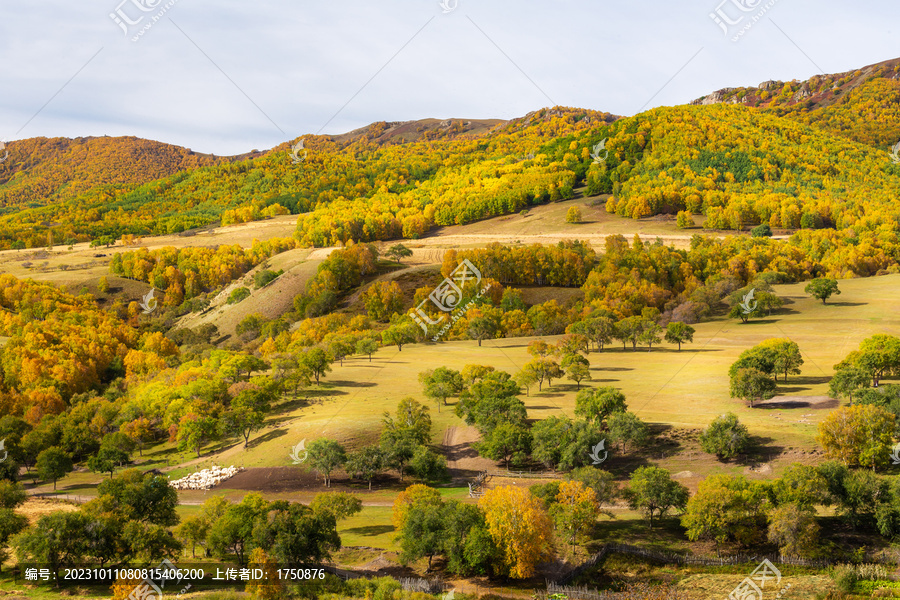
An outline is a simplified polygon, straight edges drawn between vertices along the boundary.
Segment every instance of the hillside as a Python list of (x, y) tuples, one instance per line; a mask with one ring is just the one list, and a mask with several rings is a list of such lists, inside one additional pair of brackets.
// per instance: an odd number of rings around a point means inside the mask
[(864, 143), (884, 149), (900, 141), (900, 59), (891, 59), (852, 71), (835, 74), (816, 76), (804, 81), (766, 81), (757, 86), (724, 88), (692, 101), (692, 105), (736, 104), (768, 110), (858, 142)]

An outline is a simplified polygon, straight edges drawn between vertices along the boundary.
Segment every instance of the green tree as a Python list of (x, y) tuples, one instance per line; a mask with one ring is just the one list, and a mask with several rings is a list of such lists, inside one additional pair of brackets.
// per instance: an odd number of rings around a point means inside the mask
[(302, 504), (283, 501), (275, 501), (270, 504), (267, 513), (258, 516), (252, 530), (253, 548), (264, 548), (280, 565), (293, 565), (317, 563), (330, 559), (331, 552), (339, 549), (341, 544), (336, 528), (336, 520), (332, 514), (325, 512), (316, 512), (309, 507)]
[(406, 397), (400, 400), (394, 418), (386, 410), (383, 414), (384, 431), (408, 431), (412, 439), (418, 444), (425, 444), (430, 442), (432, 423), (428, 408), (411, 397)]
[(444, 503), (442, 518), (444, 528), (442, 536), (443, 542), (443, 553), (447, 561), (447, 571), (461, 576), (486, 575), (494, 572), (494, 566), (501, 558), (499, 550), (493, 541), (488, 531), (484, 513), (476, 506), (453, 500)]
[(241, 436), (244, 440), (244, 448), (248, 447), (250, 435), (255, 431), (260, 430), (264, 423), (265, 417), (271, 407), (271, 403), (275, 397), (272, 387), (267, 385), (261, 388), (242, 390), (232, 401), (229, 409), (225, 414), (225, 423), (228, 430)]
[(566, 479), (580, 482), (593, 490), (600, 504), (611, 504), (619, 497), (620, 493), (618, 486), (612, 473), (600, 469), (595, 466), (583, 466), (573, 470), (566, 474)]
[(751, 408), (754, 402), (770, 398), (774, 396), (776, 387), (775, 382), (758, 369), (750, 368), (743, 368), (738, 370), (731, 378), (730, 394), (732, 398), (739, 398), (747, 402)]
[(129, 461), (128, 454), (114, 447), (101, 447), (97, 454), (88, 459), (88, 467), (91, 471), (99, 473), (109, 473), (111, 479), (113, 476), (116, 465)]
[(609, 386), (579, 391), (576, 397), (576, 403), (575, 414), (602, 427), (608, 417), (615, 412), (627, 412), (627, 406), (624, 394), (615, 388)]
[(752, 227), (751, 232), (751, 237), (772, 237), (773, 233), (769, 225), (765, 223)]
[(633, 413), (620, 411), (610, 415), (608, 420), (609, 434), (611, 439), (620, 444), (620, 448), (624, 452), (627, 445), (637, 446), (641, 446), (645, 444), (649, 437), (649, 429), (646, 423), (642, 421)]
[(840, 295), (841, 293), (838, 287), (837, 280), (829, 278), (820, 277), (812, 280), (805, 288), (805, 292), (817, 299), (822, 300), (823, 304), (826, 304), (828, 298), (833, 295)]
[(197, 456), (200, 456), (201, 449), (205, 443), (218, 437), (219, 431), (219, 422), (215, 417), (211, 416), (202, 417), (194, 413), (189, 413), (183, 417), (179, 422), (176, 436), (179, 450), (194, 450)]
[(648, 345), (648, 352), (652, 349), (652, 345), (660, 343), (661, 339), (662, 327), (654, 321), (645, 319), (641, 325), (642, 329), (638, 338), (639, 341)]
[(223, 515), (211, 523), (207, 539), (208, 547), (219, 556), (225, 558), (232, 553), (243, 566), (246, 556), (254, 549), (254, 530), (258, 524), (266, 520), (270, 504), (258, 492), (252, 492), (245, 495), (239, 503), (228, 506)]
[(654, 514), (658, 519), (662, 518), (673, 508), (680, 510), (684, 509), (688, 500), (688, 490), (680, 483), (672, 480), (668, 471), (657, 467), (646, 466), (637, 468), (632, 474), (625, 492), (626, 498), (633, 509), (640, 510), (648, 517), (650, 526), (652, 530)]
[(321, 513), (326, 512), (332, 515), (336, 521), (340, 521), (361, 512), (363, 506), (361, 498), (356, 494), (345, 492), (320, 492), (314, 496), (310, 504), (313, 511)]
[(173, 531), (176, 538), (182, 543), (186, 545), (190, 544), (192, 558), (196, 558), (196, 548), (198, 544), (202, 545), (205, 541), (211, 524), (200, 516), (187, 516)]
[(298, 354), (298, 363), (309, 371), (314, 376), (316, 384), (318, 385), (321, 377), (332, 370), (330, 365), (334, 358), (320, 347), (313, 347)]
[(666, 330), (665, 339), (668, 343), (677, 344), (679, 352), (683, 343), (693, 342), (693, 334), (695, 333), (695, 329), (689, 325), (679, 321), (673, 321), (668, 324)]
[(385, 255), (398, 263), (402, 263), (402, 259), (412, 256), (413, 252), (408, 248), (402, 244), (395, 244), (388, 249)]
[(372, 355), (378, 350), (378, 342), (374, 338), (366, 336), (359, 339), (356, 343), (355, 350), (357, 354), (368, 355), (369, 361), (370, 363), (372, 359)]
[(715, 418), (705, 430), (700, 434), (700, 445), (704, 451), (715, 455), (721, 460), (728, 460), (746, 451), (749, 445), (749, 433), (745, 425), (741, 424), (735, 414), (727, 413)]
[(848, 397), (852, 406), (853, 400), (853, 393), (864, 388), (868, 388), (871, 383), (871, 376), (866, 370), (860, 367), (851, 365), (847, 365), (846, 367), (836, 370), (829, 383), (829, 394), (833, 397), (837, 398)]
[(402, 549), (400, 558), (402, 564), (428, 556), (428, 569), (431, 569), (433, 557), (443, 551), (444, 545), (443, 535), (444, 531), (443, 510), (443, 504), (424, 504), (410, 507), (399, 536), (400, 545)]
[(490, 459), (503, 461), (508, 471), (511, 462), (518, 464), (524, 463), (530, 450), (531, 442), (531, 434), (527, 427), (517, 424), (506, 422), (501, 422), (492, 429), (483, 441), (477, 443), (476, 448), (481, 455)]
[(61, 569), (83, 565), (91, 552), (89, 537), (85, 533), (92, 524), (91, 518), (79, 510), (69, 512), (56, 512), (40, 517), (37, 523), (11, 538), (10, 543), (14, 548), (19, 561), (45, 565), (49, 568), (58, 586), (60, 581), (59, 573)]
[(251, 292), (248, 288), (244, 287), (238, 287), (231, 292), (228, 297), (226, 303), (229, 304), (236, 304), (244, 300), (250, 296)]
[(595, 523), (601, 511), (600, 504), (594, 491), (580, 482), (572, 480), (559, 483), (559, 491), (549, 512), (558, 530), (563, 532), (572, 545), (572, 551), (575, 555), (578, 537)]
[(480, 315), (469, 320), (467, 332), (470, 339), (474, 339), (478, 341), (478, 346), (482, 346), (482, 340), (487, 339), (493, 339), (497, 334), (500, 329), (500, 325), (496, 319), (488, 315)]
[(166, 476), (149, 472), (144, 473), (136, 469), (130, 469), (121, 473), (118, 478), (104, 480), (97, 487), (98, 496), (84, 505), (82, 509), (92, 514), (99, 514), (113, 512), (123, 515), (128, 520), (165, 527), (175, 526), (179, 520), (176, 510), (178, 503), (178, 496), (176, 490), (172, 488)]
[(353, 477), (358, 477), (367, 482), (369, 491), (371, 490), (372, 480), (385, 469), (385, 456), (383, 451), (377, 446), (368, 446), (356, 451), (348, 454), (344, 467), (346, 472)]
[(688, 211), (678, 211), (676, 218), (676, 224), (679, 229), (684, 229), (689, 228), (694, 226), (693, 218), (692, 214)]
[(37, 458), (36, 466), (38, 475), (41, 479), (48, 480), (53, 480), (53, 489), (56, 490), (57, 480), (72, 470), (73, 466), (72, 461), (70, 456), (58, 447), (50, 447), (40, 453)]
[(330, 477), (332, 472), (346, 463), (346, 452), (342, 445), (334, 440), (324, 438), (313, 441), (307, 448), (309, 465), (323, 475), (325, 486), (330, 487), (331, 481)]
[(715, 540), (718, 552), (719, 544), (731, 539), (743, 545), (749, 545), (760, 542), (765, 530), (766, 513), (768, 497), (765, 484), (760, 482), (750, 482), (745, 477), (719, 474), (709, 476), (700, 482), (698, 492), (689, 500), (681, 522), (689, 539), (695, 541), (702, 538)]
[(615, 326), (616, 332), (615, 337), (623, 341), (623, 349), (625, 349), (627, 342), (631, 342), (634, 350), (636, 350), (637, 343), (639, 342), (645, 326), (648, 323), (640, 316), (632, 316), (619, 320)]
[(460, 372), (446, 367), (438, 367), (437, 369), (424, 371), (419, 374), (419, 380), (423, 387), (423, 391), (424, 395), (432, 399), (437, 403), (439, 410), (442, 405), (446, 405), (448, 396), (457, 396), (463, 391), (463, 381)]
[(411, 322), (400, 322), (392, 324), (382, 332), (382, 339), (383, 345), (397, 345), (398, 351), (402, 351), (402, 346), (406, 344), (414, 342), (417, 338), (418, 333), (416, 325)]
[(409, 464), (411, 471), (421, 480), (430, 482), (446, 479), (448, 473), (446, 459), (441, 455), (424, 446), (420, 446), (416, 450)]
[(590, 380), (591, 377), (589, 369), (590, 365), (589, 360), (579, 354), (567, 354), (562, 358), (561, 366), (565, 371), (568, 379), (577, 383), (577, 389), (580, 389), (580, 382), (584, 380)]

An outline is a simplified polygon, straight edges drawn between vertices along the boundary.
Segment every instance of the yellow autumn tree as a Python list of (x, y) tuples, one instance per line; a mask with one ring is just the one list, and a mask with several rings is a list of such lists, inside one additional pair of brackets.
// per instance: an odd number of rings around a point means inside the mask
[(249, 597), (255, 600), (278, 600), (285, 597), (285, 586), (279, 576), (277, 561), (261, 548), (256, 548), (250, 554), (249, 563), (252, 570), (261, 569), (263, 573), (261, 578), (252, 578), (247, 584), (245, 590)]
[(409, 511), (412, 506), (421, 506), (433, 504), (439, 506), (442, 502), (440, 494), (438, 490), (422, 484), (415, 484), (410, 486), (398, 495), (394, 502), (392, 516), (392, 522), (397, 532), (402, 529)]
[(497, 546), (502, 551), (503, 564), (497, 566), (501, 574), (514, 578), (521, 579), (530, 577), (534, 574), (536, 565), (551, 558), (553, 554), (552, 524), (542, 502), (528, 491), (514, 486), (504, 486), (488, 490), (477, 503), (485, 513), (489, 533)]

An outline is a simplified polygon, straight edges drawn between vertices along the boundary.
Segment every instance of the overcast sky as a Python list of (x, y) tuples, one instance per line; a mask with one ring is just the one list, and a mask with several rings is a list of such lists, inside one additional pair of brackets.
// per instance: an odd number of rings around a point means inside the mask
[(63, 136), (135, 135), (221, 155), (264, 149), (309, 133), (342, 133), (373, 122), (437, 118), (513, 118), (550, 105), (577, 106), (628, 116), (659, 105), (683, 104), (724, 86), (756, 85), (768, 79), (805, 79), (815, 74), (841, 72), (900, 56), (897, 0), (869, 2), (773, 0), (649, 0), (628, 3), (605, 0), (443, 0), (344, 1), (210, 0), (0, 0), (0, 140)]

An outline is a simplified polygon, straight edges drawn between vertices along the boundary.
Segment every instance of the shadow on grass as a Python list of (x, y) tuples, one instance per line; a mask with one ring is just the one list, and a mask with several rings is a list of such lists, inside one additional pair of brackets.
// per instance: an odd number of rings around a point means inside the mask
[(869, 304), (864, 302), (858, 302), (836, 301), (831, 301), (826, 303), (826, 305), (833, 306), (850, 307), (863, 306)]
[(267, 442), (278, 438), (287, 435), (286, 430), (282, 429), (278, 429), (273, 431), (270, 431), (263, 435), (249, 441), (247, 448), (254, 448), (262, 444)]
[(328, 383), (334, 386), (349, 387), (373, 387), (377, 384), (371, 382), (363, 381), (334, 380), (332, 380)]
[(372, 525), (368, 526), (365, 526), (347, 529), (342, 532), (352, 534), (362, 536), (377, 536), (389, 533), (394, 531), (394, 527), (390, 525)]

